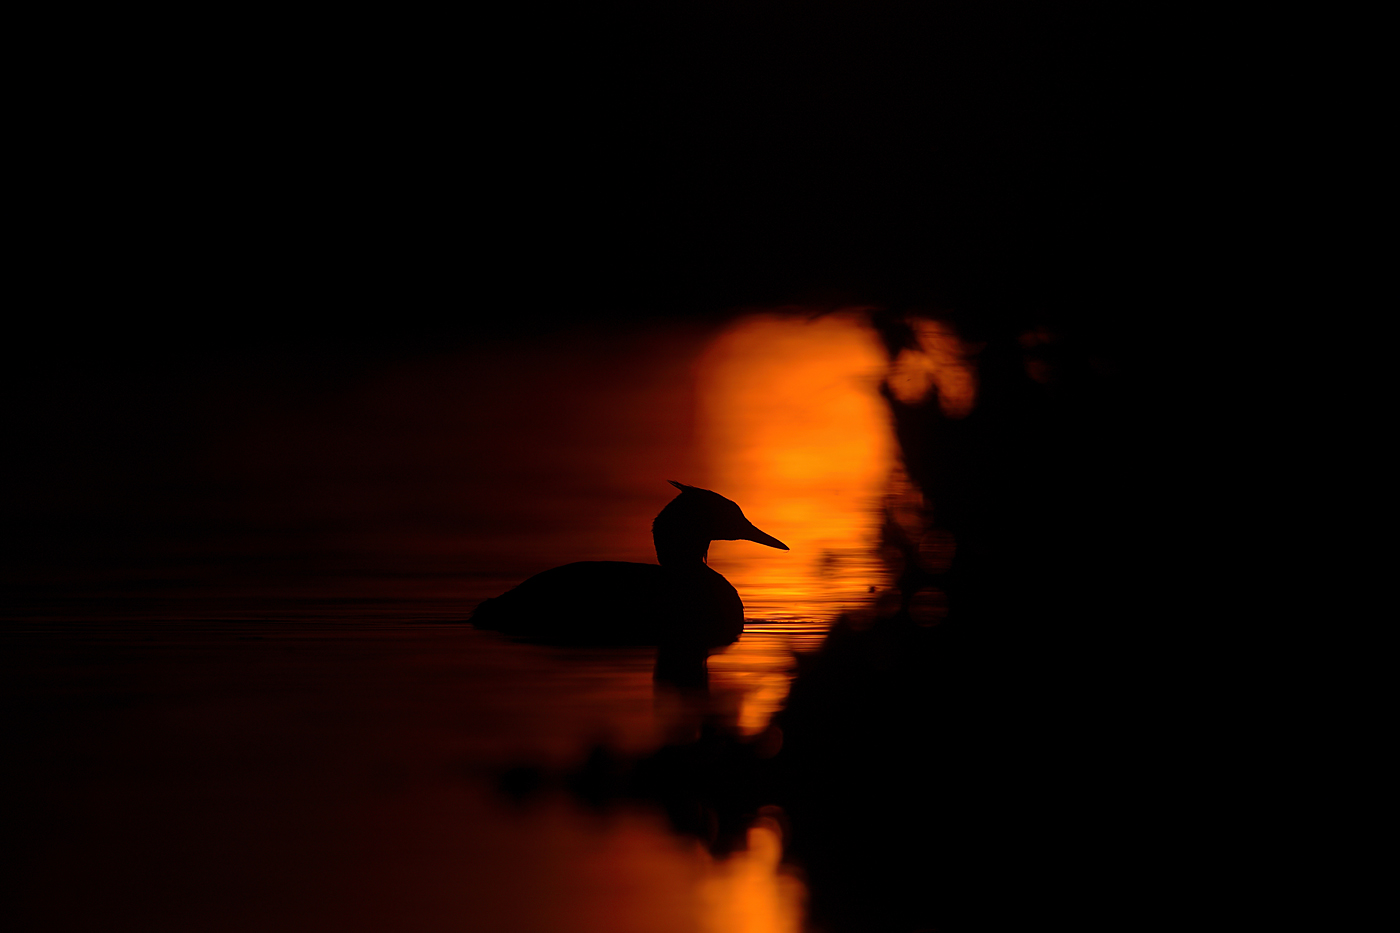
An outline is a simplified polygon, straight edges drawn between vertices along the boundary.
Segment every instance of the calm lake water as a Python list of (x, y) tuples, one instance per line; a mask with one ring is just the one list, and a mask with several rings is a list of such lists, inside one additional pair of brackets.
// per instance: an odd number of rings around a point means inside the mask
[[(521, 763), (564, 774), (598, 743), (629, 755), (657, 749), (680, 714), (654, 698), (648, 649), (562, 649), (518, 644), (466, 626), (436, 624), (461, 615), (461, 605), (428, 602), (354, 601), (138, 605), (126, 620), (78, 620), (85, 607), (29, 624), (12, 623), (4, 633), (5, 681), (13, 706), (11, 759), (22, 808), (14, 829), (23, 930), (253, 930), (710, 931), (802, 930), (803, 883), (779, 862), (783, 839), (775, 821), (756, 824), (747, 850), (716, 860), (698, 841), (671, 833), (662, 814), (639, 803), (589, 809), (560, 787), (515, 803), (499, 791), (502, 772)], [(810, 649), (822, 636), (820, 623), (755, 623), (736, 646), (713, 660), (713, 701), (745, 729), (760, 729), (785, 693), (793, 650)]]
[[(110, 466), (101, 499), (57, 493), (32, 522), (46, 537), (7, 576), (21, 594), (7, 606), (3, 649), (12, 764), (11, 877), (18, 881), (20, 929), (63, 931), (481, 931), (485, 933), (777, 933), (804, 929), (802, 874), (783, 862), (783, 814), (760, 812), (740, 850), (720, 859), (641, 801), (588, 808), (565, 785), (594, 748), (643, 757), (711, 716), (744, 740), (759, 741), (789, 691), (796, 654), (815, 650), (839, 614), (878, 601), (893, 582), (879, 550), (883, 524), (918, 514), (919, 502), (899, 473), (880, 380), (910, 398), (958, 374), (949, 354), (903, 355), (893, 369), (861, 315), (757, 314), (717, 331), (695, 328), (512, 344), (404, 362), (352, 377), (306, 381), (245, 371), (222, 375), (190, 398), (199, 420), (163, 457)], [(653, 561), (649, 522), (674, 493), (669, 478), (713, 489), (737, 501), (757, 526), (792, 546), (786, 553), (740, 541), (714, 543), (709, 563), (739, 588), (749, 621), (741, 641), (713, 658), (707, 709), (653, 692), (651, 649), (564, 649), (522, 644), (462, 624), (473, 605), (550, 566), (581, 559)], [(511, 796), (501, 790), (520, 767), (540, 776), (536, 793)]]

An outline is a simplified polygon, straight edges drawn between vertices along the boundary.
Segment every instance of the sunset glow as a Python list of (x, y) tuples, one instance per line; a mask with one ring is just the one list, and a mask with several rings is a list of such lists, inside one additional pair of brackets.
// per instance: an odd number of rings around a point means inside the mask
[(889, 417), (877, 392), (887, 362), (877, 337), (859, 313), (836, 313), (813, 318), (791, 314), (770, 313), (741, 318), (715, 341), (700, 361), (698, 372), (698, 433), (712, 488), (741, 503), (756, 525), (790, 545), (791, 552), (770, 551), (742, 542), (715, 542), (709, 562), (739, 588), (749, 616), (770, 620), (830, 620), (835, 612), (857, 603), (883, 582), (883, 570), (874, 556), (880, 521), (880, 506), (889, 479), (895, 448)]

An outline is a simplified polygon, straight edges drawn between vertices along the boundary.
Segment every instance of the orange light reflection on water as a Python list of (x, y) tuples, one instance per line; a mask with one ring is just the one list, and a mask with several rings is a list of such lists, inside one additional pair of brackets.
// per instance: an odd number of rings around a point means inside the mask
[(736, 853), (726, 860), (711, 863), (709, 871), (700, 884), (700, 920), (703, 933), (801, 933), (806, 890), (801, 880), (781, 867), (782, 833), (776, 820), (761, 816), (748, 831), (746, 850)]
[(781, 862), (784, 842), (779, 820), (763, 811), (747, 832), (747, 846), (722, 858), (712, 855), (700, 841), (675, 837), (656, 812), (623, 808), (604, 816), (579, 810), (556, 798), (513, 817), (515, 832), (508, 836), (495, 858), (479, 866), (472, 888), (486, 899), (486, 910), (467, 920), (481, 920), (479, 928), (524, 933), (563, 931), (587, 933), (800, 933), (804, 928), (807, 888), (800, 876)]

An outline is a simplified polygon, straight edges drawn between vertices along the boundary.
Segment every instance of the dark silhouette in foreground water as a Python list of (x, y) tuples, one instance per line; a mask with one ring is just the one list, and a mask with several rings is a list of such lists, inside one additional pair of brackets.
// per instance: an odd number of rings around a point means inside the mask
[(482, 601), (470, 618), (473, 626), (540, 643), (580, 645), (657, 645), (656, 680), (701, 690), (707, 686), (706, 658), (711, 650), (727, 646), (738, 640), (744, 625), (744, 608), (735, 587), (705, 562), (711, 540), (747, 540), (788, 551), (787, 545), (753, 526), (736, 503), (713, 492), (671, 481), (680, 492), (655, 519), (652, 532), (659, 564), (612, 561), (574, 562), (536, 574), (502, 596)]
[[(1067, 922), (1079, 929), (1166, 928), (1154, 879), (1194, 870), (1162, 862), (1154, 849), (1171, 835), (1162, 817), (1174, 804), (1157, 771), (1172, 766), (1153, 745), (1162, 735), (1150, 690), (1169, 697), (1142, 635), (1157, 625), (1143, 580), (1149, 513), (1135, 461), (1133, 398), (1087, 338), (1022, 321), (975, 317), (958, 328), (971, 347), (979, 388), (977, 406), (962, 418), (943, 413), (936, 393), (914, 404), (885, 392), (906, 474), (926, 503), (912, 532), (886, 521), (883, 551), (895, 590), (836, 621), (819, 652), (802, 656), (784, 708), (760, 736), (745, 736), (712, 705), (695, 729), (636, 759), (598, 748), (572, 773), (554, 777), (522, 767), (501, 776), (500, 789), (521, 800), (553, 781), (594, 807), (618, 800), (645, 800), (667, 815), (674, 830), (703, 840), (718, 857), (743, 844), (745, 827), (765, 812), (783, 813), (784, 857), (804, 873), (812, 926), (837, 933), (1020, 931)], [(902, 311), (872, 315), (893, 360), (914, 336)], [(943, 536), (955, 542), (947, 570), (921, 559), (919, 544)], [(948, 608), (942, 617), (919, 615), (919, 599), (933, 594)]]

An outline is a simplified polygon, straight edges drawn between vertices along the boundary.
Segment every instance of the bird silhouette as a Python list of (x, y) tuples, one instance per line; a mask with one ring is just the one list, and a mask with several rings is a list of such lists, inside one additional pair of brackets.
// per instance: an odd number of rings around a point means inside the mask
[(751, 524), (736, 503), (714, 492), (670, 481), (681, 492), (657, 515), (652, 528), (658, 564), (612, 561), (581, 561), (537, 573), (501, 596), (483, 601), (469, 619), (476, 628), (495, 630), (511, 637), (549, 644), (588, 645), (658, 645), (656, 679), (694, 687), (704, 686), (706, 657), (711, 650), (734, 643), (743, 631), (743, 605), (735, 587), (705, 562), (712, 540), (748, 540), (786, 551), (789, 547)]

